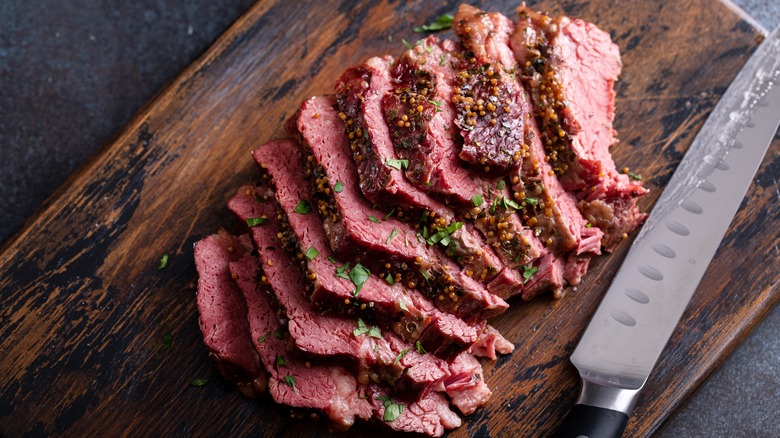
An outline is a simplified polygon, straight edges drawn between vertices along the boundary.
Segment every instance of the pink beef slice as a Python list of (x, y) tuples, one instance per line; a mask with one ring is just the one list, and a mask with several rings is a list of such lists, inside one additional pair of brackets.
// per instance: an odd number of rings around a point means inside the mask
[(269, 220), (264, 224), (252, 227), (250, 231), (264, 268), (265, 279), (274, 292), (279, 305), (285, 309), (290, 332), (298, 348), (311, 354), (326, 357), (342, 357), (355, 365), (359, 381), (364, 384), (371, 380), (387, 382), (406, 394), (419, 396), (440, 388), (442, 380), (448, 376), (447, 366), (444, 361), (432, 355), (421, 355), (414, 351), (396, 360), (404, 350), (414, 350), (412, 344), (406, 343), (392, 333), (383, 332), (380, 337), (370, 336), (366, 333), (355, 336), (354, 330), (358, 328), (357, 320), (342, 318), (317, 309), (305, 296), (306, 281), (287, 252), (282, 249), (282, 244), (278, 236), (282, 229), (278, 216), (274, 212), (279, 208), (270, 201), (249, 203), (250, 195), (242, 199), (235, 197), (230, 202), (230, 208), (241, 217), (265, 217)]
[[(409, 342), (419, 341), (429, 351), (440, 357), (447, 358), (453, 356), (470, 347), (478, 338), (484, 324), (470, 325), (450, 314), (441, 312), (419, 293), (415, 291), (407, 291), (405, 296), (400, 298), (404, 304), (400, 306), (391, 329)], [(261, 256), (272, 247), (281, 246), (276, 234), (283, 233), (274, 212), (278, 207), (272, 196), (266, 196), (267, 190), (247, 186), (241, 189), (229, 203), (229, 208), (243, 220), (252, 217), (266, 217), (268, 221), (260, 227), (253, 227), (250, 231), (257, 246), (261, 248)], [(293, 291), (285, 293), (285, 297), (292, 295), (296, 301), (285, 300), (283, 306), (287, 308), (307, 310), (300, 314), (307, 322), (316, 312), (309, 301), (302, 297), (307, 284), (302, 275), (294, 269), (288, 270), (284, 268), (295, 264), (281, 252), (269, 253), (263, 257), (272, 260), (273, 265), (266, 267), (266, 272), (280, 270), (284, 276), (269, 276), (269, 280), (276, 280), (275, 290), (283, 289)], [(355, 323), (351, 323), (334, 335), (347, 337), (355, 327)], [(367, 306), (368, 311), (361, 315), (369, 322), (376, 318), (369, 313), (375, 308)], [(312, 331), (308, 336), (331, 336)], [(360, 349), (350, 347), (342, 351), (356, 351)], [(408, 337), (411, 333), (419, 334), (418, 338)], [(264, 196), (270, 198), (263, 203), (259, 202)], [(320, 340), (315, 339), (314, 343), (322, 343), (328, 338)], [(293, 327), (297, 323), (293, 321), (289, 326)], [(301, 348), (311, 350), (311, 346)]]
[(246, 252), (239, 259), (230, 262), (230, 273), (246, 299), (251, 338), (266, 370), (270, 374), (269, 387), (271, 395), (276, 402), (297, 408), (316, 409), (327, 415), (332, 422), (339, 426), (351, 426), (357, 418), (368, 420), (372, 414), (372, 408), (366, 399), (361, 397), (360, 386), (354, 376), (346, 369), (338, 365), (318, 363), (303, 356), (300, 351), (288, 345), (285, 325), (278, 320), (272, 292), (258, 278), (262, 273), (257, 258)]
[(609, 150), (617, 141), (613, 127), (614, 111), (614, 84), (620, 72), (621, 65), (618, 47), (610, 40), (609, 35), (592, 24), (582, 20), (565, 17), (554, 19), (522, 6), (519, 11), (520, 19), (512, 38), (512, 44), (516, 57), (522, 68), (521, 76), (530, 94), (549, 162), (566, 190), (577, 192), (583, 216), (605, 233), (603, 246), (611, 252), (625, 235), (641, 223), (645, 217), (636, 207), (636, 198), (648, 192), (639, 181), (630, 180), (627, 175), (618, 173)]
[(535, 266), (536, 270), (529, 278), (522, 291), (522, 299), (528, 301), (543, 292), (552, 290), (554, 298), (558, 299), (563, 296), (563, 288), (565, 284), (564, 275), (564, 261), (556, 256), (552, 253), (548, 253), (537, 262)]
[[(394, 150), (390, 128), (384, 119), (382, 106), (384, 100), (393, 95), (393, 85), (391, 81), (392, 57), (378, 58), (374, 57), (358, 66), (348, 69), (340, 78), (336, 86), (337, 94), (338, 119), (329, 117), (318, 120), (312, 117), (317, 114), (333, 114), (333, 102), (326, 97), (314, 98), (304, 102), (300, 113), (287, 124), (288, 132), (295, 136), (302, 134), (318, 138), (332, 137), (332, 143), (323, 144), (328, 149), (344, 150), (344, 157), (353, 155), (362, 192), (372, 202), (409, 221), (419, 222), (423, 225), (444, 227), (456, 221), (453, 211), (442, 203), (433, 199), (407, 181), (402, 171), (405, 162), (399, 160)], [(502, 269), (500, 262), (490, 250), (485, 250), (480, 238), (467, 226), (450, 235), (456, 244), (449, 249), (461, 265), (475, 272), (484, 272), (487, 277), (492, 278)], [(342, 152), (328, 151), (340, 156)], [(312, 142), (312, 147), (317, 146), (319, 142)], [(345, 130), (346, 134), (338, 135)]]
[[(374, 410), (374, 417), (380, 422), (387, 425), (391, 430), (424, 434), (428, 436), (437, 437), (442, 436), (445, 430), (455, 429), (462, 424), (460, 417), (450, 409), (448, 400), (440, 393), (431, 393), (422, 399), (411, 403), (398, 398), (379, 385), (371, 384), (366, 387), (366, 395)], [(387, 415), (387, 409), (395, 404), (394, 411), (400, 404), (400, 414), (395, 418)]]
[(236, 383), (240, 391), (248, 397), (257, 397), (265, 391), (268, 377), (252, 344), (247, 316), (247, 308), (241, 293), (232, 282), (228, 266), (230, 261), (236, 258), (245, 243), (221, 230), (218, 234), (206, 237), (196, 243), (194, 250), (196, 267), (199, 277), (196, 296), (199, 315), (199, 323), (210, 358), (224, 377)]
[(468, 353), (463, 353), (454, 359), (450, 366), (451, 376), (445, 383), (445, 390), (449, 396), (453, 404), (465, 415), (470, 415), (479, 407), (486, 403), (492, 394), (484, 380), (484, 372), (478, 360)]
[(509, 354), (515, 350), (514, 344), (513, 344), (503, 337), (501, 333), (493, 327), (488, 324), (477, 342), (473, 345), (469, 351), (469, 353), (479, 357), (486, 357), (496, 361), (497, 357), (497, 353), (504, 355)]
[[(311, 157), (310, 163), (317, 163), (310, 168), (317, 183), (317, 209), (322, 213), (326, 233), (330, 238), (331, 246), (338, 255), (358, 258), (368, 264), (384, 278), (391, 276), (395, 282), (418, 289), (433, 299), (437, 307), (473, 323), (501, 313), (508, 307), (503, 300), (490, 293), (476, 279), (473, 271), (461, 271), (457, 265), (434, 246), (426, 246), (424, 237), (418, 236), (414, 229), (390, 215), (382, 216), (381, 210), (374, 209), (358, 190), (357, 173), (352, 162), (346, 158), (349, 154), (349, 146), (345, 135), (337, 128), (341, 122), (328, 97), (316, 97), (305, 101), (297, 116), (297, 126), (301, 139)], [(341, 191), (332, 189), (339, 182), (344, 186)], [(289, 160), (276, 159), (289, 166)]]
[(458, 68), (452, 100), (457, 110), (456, 123), (464, 140), (460, 157), (465, 161), (477, 166), (486, 172), (503, 175), (521, 163), (524, 127), (530, 109), (521, 98), (524, 89), (507, 70), (513, 69), (516, 63), (508, 41), (515, 25), (508, 18), (498, 13), (486, 13), (477, 8), (467, 5), (461, 5), (452, 22), (452, 28), (466, 51)]

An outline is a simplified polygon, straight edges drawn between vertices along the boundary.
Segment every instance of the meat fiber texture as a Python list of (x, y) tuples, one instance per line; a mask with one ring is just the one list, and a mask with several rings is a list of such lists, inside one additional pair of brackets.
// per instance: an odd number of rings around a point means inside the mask
[(341, 429), (359, 421), (374, 421), (395, 430), (438, 436), (462, 423), (457, 411), (467, 416), (489, 401), (491, 391), (477, 356), (493, 360), (516, 347), (485, 321), (508, 308), (507, 299), (518, 296), (524, 301), (547, 293), (561, 299), (568, 286), (582, 283), (592, 257), (613, 249), (644, 220), (636, 201), (647, 190), (615, 165), (609, 150), (618, 143), (614, 128), (614, 84), (621, 70), (619, 50), (602, 30), (577, 18), (551, 17), (521, 5), (516, 22), (499, 13), (462, 5), (451, 23), (457, 42), (428, 35), (397, 57), (378, 55), (347, 69), (324, 95), (306, 99), (284, 127), (291, 138), (271, 141), (252, 152), (262, 177), (260, 184), (241, 187), (229, 203), (230, 210), (246, 225), (247, 236), (235, 237), (223, 231), (196, 243), (195, 256), (200, 279), (197, 297), (204, 342), (219, 371), (250, 396), (268, 390), (273, 400), (292, 407), (317, 411)]

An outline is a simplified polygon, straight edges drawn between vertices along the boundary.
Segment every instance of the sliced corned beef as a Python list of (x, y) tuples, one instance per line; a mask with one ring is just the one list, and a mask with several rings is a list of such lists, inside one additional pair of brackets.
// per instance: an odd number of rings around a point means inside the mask
[(368, 421), (372, 414), (372, 406), (359, 394), (360, 387), (354, 376), (345, 368), (331, 364), (320, 364), (302, 357), (299, 350), (288, 348), (286, 329), (277, 317), (277, 310), (272, 302), (272, 296), (257, 276), (261, 274), (257, 258), (246, 252), (237, 260), (230, 262), (230, 272), (243, 294), (248, 308), (248, 317), (252, 341), (269, 375), (269, 391), (276, 402), (297, 408), (316, 409), (324, 413), (335, 423), (342, 426), (351, 426), (357, 417)]
[(532, 267), (525, 272), (533, 273), (529, 277), (522, 291), (522, 299), (528, 301), (543, 292), (552, 291), (555, 298), (561, 298), (563, 293), (564, 279), (564, 262), (552, 253), (549, 253), (544, 256)]
[[(479, 338), (485, 322), (474, 325), (468, 324), (452, 315), (439, 311), (417, 291), (407, 291), (403, 301), (403, 305), (399, 304), (399, 313), (396, 320), (392, 325), (393, 331), (400, 334), (419, 333), (419, 339), (406, 339), (410, 342), (418, 340), (427, 351), (444, 358), (452, 357), (470, 347)], [(296, 271), (290, 272), (284, 269), (295, 264), (279, 252), (274, 253), (272, 247), (279, 247), (277, 235), (280, 231), (273, 213), (275, 202), (272, 198), (265, 203), (259, 203), (254, 196), (253, 188), (245, 187), (230, 201), (229, 206), (240, 218), (257, 217), (251, 215), (264, 215), (269, 219), (263, 226), (253, 227), (250, 231), (258, 247), (263, 248), (260, 254), (273, 262), (264, 268), (269, 274), (269, 280), (276, 283), (275, 291), (287, 284), (287, 289), (294, 291), (301, 290), (301, 295), (306, 283)], [(293, 294), (277, 292), (280, 298), (284, 297), (284, 308), (299, 309), (298, 315), (308, 321), (316, 314), (309, 301), (300, 296), (287, 296)], [(340, 320), (322, 317), (316, 318), (331, 327), (338, 326), (341, 330), (336, 336), (348, 336), (354, 328), (354, 322), (344, 327)], [(290, 327), (296, 334), (297, 322), (291, 320)], [(310, 351), (315, 347), (303, 346), (300, 348)], [(329, 336), (325, 334), (306, 334), (310, 336)], [(351, 346), (340, 351), (353, 351)], [(420, 322), (423, 319), (427, 321), (424, 328)]]
[(462, 424), (460, 417), (450, 409), (447, 399), (440, 393), (431, 393), (422, 399), (412, 403), (394, 397), (387, 391), (378, 385), (367, 385), (366, 390), (367, 397), (374, 409), (374, 415), (377, 420), (385, 424), (393, 430), (425, 434), (429, 436), (440, 437), (445, 430), (457, 428)]
[(395, 151), (399, 156), (409, 161), (409, 167), (406, 171), (406, 176), (416, 187), (429, 192), (445, 195), (449, 201), (461, 208), (472, 206), (474, 196), (482, 196), (481, 178), (463, 166), (458, 156), (459, 146), (454, 143), (459, 134), (454, 122), (456, 113), (451, 100), (456, 71), (451, 64), (460, 62), (462, 50), (451, 40), (440, 41), (432, 35), (414, 46), (397, 60), (392, 70), (393, 92), (386, 95), (383, 102), (384, 115), (391, 134)]
[(488, 325), (480, 336), (479, 340), (473, 345), (469, 351), (469, 353), (479, 357), (486, 357), (496, 361), (497, 355), (496, 353), (504, 355), (513, 352), (515, 348), (513, 344), (503, 337), (500, 332), (493, 327)]
[(460, 6), (451, 26), (467, 52), (459, 66), (452, 100), (457, 109), (456, 123), (464, 140), (460, 157), (464, 160), (482, 167), (487, 172), (496, 172), (504, 174), (520, 163), (523, 153), (524, 126), (530, 109), (521, 98), (522, 87), (513, 76), (505, 71), (514, 68), (516, 62), (508, 45), (514, 24), (506, 17), (498, 13), (487, 13), (466, 4)]
[(606, 33), (595, 26), (582, 20), (565, 17), (553, 19), (522, 6), (519, 10), (520, 19), (512, 38), (512, 46), (522, 69), (521, 76), (531, 96), (548, 159), (566, 190), (578, 192), (578, 197), (586, 202), (579, 206), (585, 217), (605, 232), (604, 247), (610, 252), (625, 234), (640, 224), (646, 217), (638, 212), (636, 198), (647, 192), (640, 183), (617, 171), (608, 149), (617, 142), (612, 124), (614, 117), (614, 83), (620, 73), (621, 65), (619, 50)]
[(522, 207), (521, 212), (525, 223), (531, 226), (548, 249), (557, 255), (562, 255), (576, 248), (581, 241), (581, 231), (587, 224), (577, 207), (577, 200), (573, 195), (565, 191), (553, 173), (552, 168), (545, 158), (545, 154), (535, 121), (531, 119), (528, 124), (527, 154), (524, 158), (522, 168), (513, 170), (511, 177), (514, 192), (513, 199)]
[[(379, 275), (384, 278), (388, 275), (412, 289), (417, 288), (433, 298), (437, 307), (461, 317), (472, 323), (503, 312), (508, 307), (504, 301), (490, 293), (472, 277), (478, 276), (473, 272), (463, 271), (434, 247), (427, 246), (425, 232), (431, 233), (427, 239), (429, 243), (451, 242), (453, 233), (464, 229), (462, 223), (442, 224), (442, 228), (418, 233), (407, 224), (389, 215), (381, 217), (381, 212), (372, 207), (357, 189), (357, 175), (353, 163), (343, 158), (350, 154), (346, 136), (338, 129), (341, 121), (332, 106), (332, 100), (325, 97), (315, 97), (306, 101), (297, 115), (297, 128), (311, 159), (314, 164), (313, 177), (317, 178), (317, 207), (323, 215), (326, 233), (330, 236), (331, 247), (339, 254), (357, 256), (376, 270), (387, 269)], [(292, 166), (288, 161), (268, 155), (267, 160), (285, 161), (279, 166)], [(342, 191), (333, 189), (338, 184), (342, 184)], [(446, 245), (448, 252), (452, 245)]]
[(320, 311), (304, 296), (305, 280), (289, 256), (282, 248), (277, 234), (281, 229), (279, 222), (273, 213), (274, 209), (272, 202), (250, 204), (233, 198), (229, 206), (242, 218), (248, 213), (264, 215), (269, 221), (249, 229), (262, 262), (264, 276), (261, 280), (267, 281), (289, 321), (288, 326), (290, 334), (300, 350), (322, 357), (342, 357), (355, 365), (359, 382), (366, 383), (372, 381), (389, 383), (399, 391), (411, 396), (419, 396), (440, 388), (442, 380), (449, 375), (446, 363), (434, 356), (418, 354), (412, 345), (403, 341), (392, 333), (370, 330), (370, 324), (363, 323), (367, 330), (355, 332), (361, 325), (355, 320), (346, 319)]
[(206, 237), (196, 243), (194, 248), (195, 262), (199, 277), (196, 296), (199, 315), (199, 323), (210, 358), (223, 376), (235, 383), (243, 394), (249, 397), (257, 397), (265, 391), (268, 377), (252, 344), (249, 325), (247, 321), (247, 308), (241, 293), (233, 284), (228, 267), (230, 261), (236, 259), (243, 249), (245, 243), (221, 230), (218, 234)]
[[(328, 97), (311, 98), (304, 103), (298, 115), (287, 123), (288, 133), (296, 137), (305, 131), (318, 140), (329, 137), (331, 142), (325, 144), (326, 148), (339, 150), (336, 155), (353, 155), (356, 165), (360, 188), (369, 200), (406, 221), (422, 222), (419, 225), (446, 227), (456, 222), (454, 213), (445, 205), (433, 199), (412, 185), (404, 177), (402, 170), (409, 162), (398, 158), (394, 150), (389, 127), (384, 118), (382, 106), (384, 98), (392, 95), (391, 71), (392, 57), (379, 58), (374, 57), (358, 66), (348, 69), (339, 80), (336, 86), (337, 94), (336, 105), (341, 111), (337, 113), (340, 120), (331, 116), (333, 103)], [(449, 238), (456, 243), (448, 249), (461, 265), (491, 279), (502, 269), (500, 262), (491, 251), (485, 251), (482, 247), (480, 238), (466, 227), (454, 231)], [(318, 114), (323, 115), (323, 120), (312, 118)], [(320, 142), (314, 141), (315, 146)]]
[(453, 404), (465, 415), (469, 415), (488, 401), (492, 393), (484, 381), (484, 373), (480, 364), (471, 354), (463, 353), (454, 359), (450, 365), (451, 377), (445, 381), (445, 390), (450, 397)]

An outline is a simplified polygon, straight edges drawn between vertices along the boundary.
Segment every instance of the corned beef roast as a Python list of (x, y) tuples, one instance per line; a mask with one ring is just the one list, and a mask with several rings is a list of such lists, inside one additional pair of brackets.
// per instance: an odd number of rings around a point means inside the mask
[(437, 436), (462, 424), (458, 413), (469, 415), (489, 400), (491, 392), (478, 357), (492, 359), (512, 352), (515, 346), (486, 321), (508, 309), (507, 299), (520, 295), (521, 302), (546, 293), (560, 299), (569, 285), (579, 285), (593, 256), (612, 250), (645, 219), (637, 207), (637, 198), (646, 192), (641, 183), (618, 171), (609, 151), (615, 144), (613, 86), (621, 67), (618, 49), (604, 32), (583, 20), (549, 16), (521, 5), (516, 20), (462, 4), (451, 22), (456, 41), (427, 36), (398, 56), (373, 57), (347, 69), (323, 95), (306, 99), (284, 126), (290, 138), (270, 141), (252, 152), (261, 175), (260, 183), (241, 187), (227, 205), (242, 224), (237, 237), (222, 230), (195, 243), (195, 260), (199, 277), (197, 303), (205, 345), (218, 370), (247, 396), (255, 397), (267, 389), (274, 401), (327, 418), (337, 430), (361, 421), (381, 423), (393, 430)]

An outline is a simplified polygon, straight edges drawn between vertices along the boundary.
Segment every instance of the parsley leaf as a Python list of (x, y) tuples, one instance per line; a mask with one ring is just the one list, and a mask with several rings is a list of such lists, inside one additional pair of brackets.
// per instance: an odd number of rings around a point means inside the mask
[(300, 200), (299, 202), (294, 209), (294, 212), (301, 214), (307, 214), (311, 212), (311, 207), (309, 203), (305, 200)]
[(266, 223), (268, 219), (265, 217), (258, 217), (256, 218), (246, 218), (245, 221), (247, 226), (251, 228), (252, 227)]
[(332, 263), (337, 263), (337, 259), (336, 259), (332, 256), (328, 256), (327, 259)]
[(354, 296), (357, 297), (361, 288), (368, 279), (370, 275), (370, 271), (359, 263), (357, 263), (349, 272), (349, 277), (352, 282), (356, 285), (356, 289), (354, 292)]
[(404, 311), (408, 312), (409, 310), (405, 302), (403, 301), (399, 301), (399, 305), (400, 309), (404, 310)]
[(524, 283), (526, 283), (538, 270), (538, 268), (533, 266), (529, 266), (525, 265), (527, 266), (523, 266), (523, 271), (522, 275), (524, 279)]
[(364, 323), (362, 319), (358, 318), (358, 328), (353, 330), (353, 335), (356, 337), (366, 334), (370, 337), (375, 337), (373, 338), (381, 339), (381, 330), (375, 326), (369, 327)]
[(510, 209), (519, 210), (522, 208), (516, 201), (502, 197), (499, 202), (502, 208), (506, 210)]
[(286, 384), (294, 389), (295, 389), (295, 385), (296, 381), (295, 377), (291, 375), (288, 375), (284, 377), (284, 381)]
[(414, 28), (414, 32), (420, 33), (425, 32), (431, 32), (449, 29), (451, 25), (454, 18), (453, 15), (445, 14), (438, 17), (433, 21), (418, 27)]
[(347, 273), (349, 269), (349, 264), (348, 262), (343, 265), (337, 268), (336, 267), (335, 273), (336, 277), (348, 279), (350, 279), (350, 278)]
[(426, 240), (429, 245), (434, 245), (437, 243), (441, 243), (445, 247), (449, 245), (451, 241), (451, 235), (458, 230), (463, 226), (463, 222), (454, 222), (445, 228), (441, 229), (437, 229), (437, 232), (435, 233)]
[(258, 339), (258, 343), (264, 343), (267, 339), (269, 337), (270, 333), (262, 336)]
[(502, 179), (498, 181), (497, 185), (497, 189), (502, 190), (505, 188), (505, 181)]
[(343, 191), (344, 185), (341, 181), (338, 181), (334, 186), (333, 188), (336, 193), (339, 193)]
[(381, 339), (381, 332), (379, 328), (375, 326), (372, 326), (369, 330), (368, 332), (368, 336), (371, 337), (378, 338), (376, 339)]
[(368, 216), (368, 219), (373, 222), (377, 223), (381, 223), (381, 220), (372, 215)]
[(278, 339), (283, 339), (284, 336), (282, 327), (278, 327), (274, 332), (274, 336)]
[(475, 207), (479, 207), (482, 206), (484, 201), (482, 196), (481, 194), (477, 194), (472, 198), (472, 202)]
[(393, 230), (389, 236), (386, 241), (386, 243), (389, 243), (394, 237), (398, 235), (398, 230), (395, 228), (393, 228)]
[(409, 160), (407, 159), (392, 159), (388, 158), (384, 161), (386, 165), (393, 168), (397, 170), (408, 169), (409, 165)]
[(393, 364), (397, 364), (401, 359), (411, 351), (411, 349), (405, 349), (399, 353), (396, 357), (393, 362)]
[(440, 66), (444, 66), (446, 63), (446, 58), (444, 53), (443, 52), (440, 56), (439, 64)]
[(415, 342), (415, 347), (418, 353), (422, 355), (427, 353), (426, 352), (426, 351), (419, 340)]
[(275, 361), (277, 368), (280, 367), (285, 367), (288, 365), (286, 361), (283, 356), (277, 356)]
[(209, 380), (201, 378), (192, 379), (189, 383), (190, 386), (195, 387), (201, 387), (205, 385), (208, 381)]
[(413, 45), (408, 42), (404, 39), (402, 39), (402, 42), (407, 49), (412, 49), (413, 47)]
[(636, 174), (631, 172), (627, 172), (627, 174), (631, 179), (638, 180), (642, 180), (642, 175), (640, 174)]
[(592, 228), (593, 224), (589, 222), (585, 224), (585, 228)]
[(305, 256), (308, 260), (311, 260), (315, 258), (319, 253), (317, 249), (313, 247), (311, 247), (306, 251)]
[(393, 208), (386, 216), (385, 214), (384, 220), (387, 221), (395, 211), (395, 208)]
[(385, 281), (391, 286), (395, 284), (395, 282), (393, 277), (389, 272), (385, 278)]
[(171, 333), (165, 333), (163, 337), (163, 346), (162, 344), (163, 349), (168, 349), (172, 346), (173, 337)]
[(383, 420), (387, 422), (391, 422), (395, 420), (403, 413), (404, 409), (404, 404), (390, 403), (386, 408), (383, 416)]
[(527, 197), (525, 198), (524, 198), (523, 202), (532, 205), (537, 205), (538, 203), (538, 199), (536, 198), (531, 197)]
[(157, 270), (161, 270), (166, 268), (169, 258), (168, 254), (164, 254), (161, 258), (159, 262), (159, 264)]

